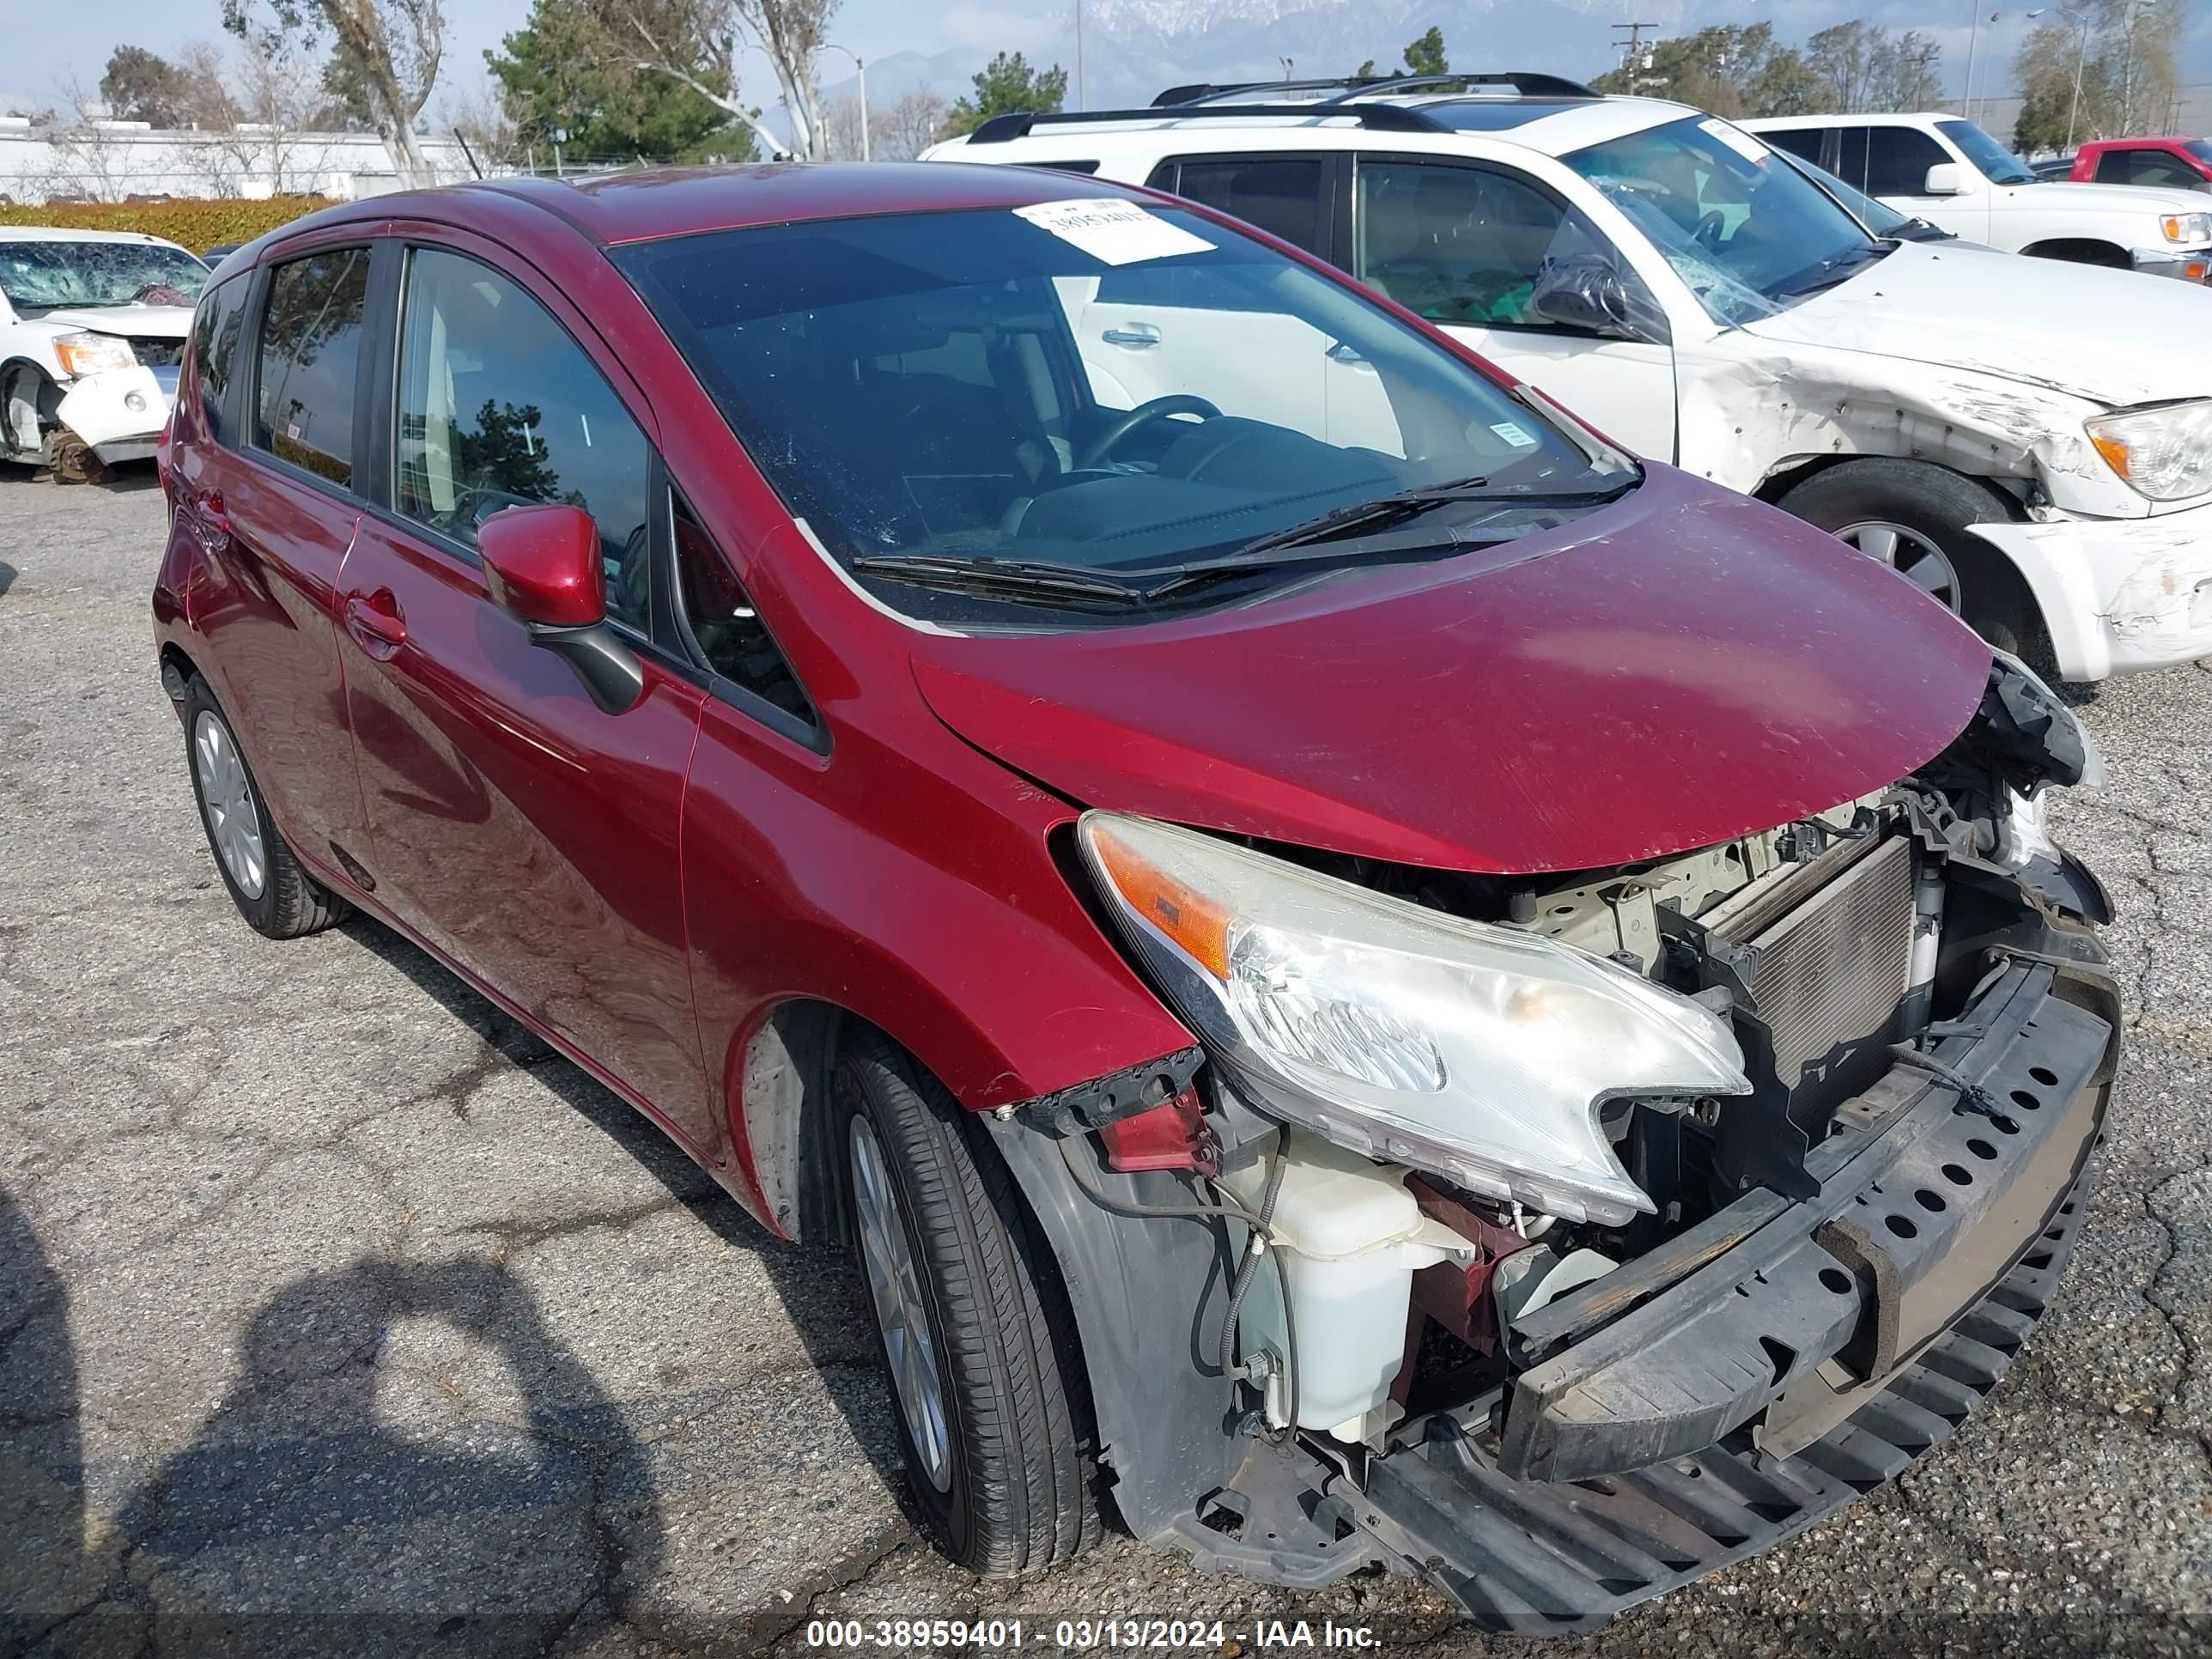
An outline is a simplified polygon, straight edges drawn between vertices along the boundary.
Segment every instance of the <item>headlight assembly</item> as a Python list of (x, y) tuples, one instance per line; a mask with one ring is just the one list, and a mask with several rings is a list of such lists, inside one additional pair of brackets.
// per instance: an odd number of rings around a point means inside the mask
[(2161, 216), (2160, 227), (2166, 240), (2173, 244), (2192, 244), (2212, 240), (2212, 214), (2198, 213), (2171, 214)]
[(64, 373), (74, 378), (115, 369), (136, 367), (137, 361), (130, 342), (120, 337), (85, 331), (58, 336), (52, 341), (56, 355)]
[(2096, 448), (2115, 471), (2138, 493), (2154, 501), (2184, 501), (2212, 490), (2212, 399), (2198, 399), (2092, 417), (2084, 424)]
[(1137, 817), (1091, 811), (1081, 819), (1078, 838), (1130, 946), (1252, 1104), (1362, 1153), (1433, 1170), (1469, 1188), (1572, 1218), (1618, 1225), (1653, 1205), (1626, 1176), (1598, 1122), (1600, 1106), (1617, 1096), (1693, 1097), (1748, 1092), (1741, 1054), (1727, 1023), (1707, 1009), (1609, 961), (1535, 934), (1447, 916), (1197, 832)]

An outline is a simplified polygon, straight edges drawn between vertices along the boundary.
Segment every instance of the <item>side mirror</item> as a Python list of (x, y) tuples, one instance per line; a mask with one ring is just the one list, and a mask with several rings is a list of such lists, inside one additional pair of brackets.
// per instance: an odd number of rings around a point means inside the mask
[(569, 663), (596, 703), (608, 714), (621, 714), (635, 705), (644, 693), (643, 669), (635, 653), (608, 624), (605, 566), (598, 526), (588, 513), (568, 504), (508, 507), (483, 521), (477, 543), (489, 596), (495, 605), (523, 623), (534, 644), (555, 652)]
[(1923, 193), (1930, 196), (1954, 196), (1966, 193), (1967, 187), (1964, 170), (1959, 163), (1943, 162), (1929, 166), (1924, 179)]
[(1666, 343), (1664, 327), (1655, 330), (1650, 319), (1640, 318), (1619, 270), (1607, 259), (1589, 253), (1547, 260), (1538, 274), (1526, 310), (1532, 319), (1611, 338)]

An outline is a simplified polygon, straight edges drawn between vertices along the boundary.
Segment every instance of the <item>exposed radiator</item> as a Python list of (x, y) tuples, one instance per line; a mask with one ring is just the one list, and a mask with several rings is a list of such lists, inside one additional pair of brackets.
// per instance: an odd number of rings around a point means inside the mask
[(1816, 1079), (1892, 1039), (1900, 1001), (1907, 988), (1914, 921), (1913, 848), (1909, 837), (1895, 836), (1873, 849), (1747, 941), (1753, 959), (1746, 983), (1759, 1015), (1772, 1030), (1776, 1073), (1784, 1086), (1794, 1090), (1808, 1074)]

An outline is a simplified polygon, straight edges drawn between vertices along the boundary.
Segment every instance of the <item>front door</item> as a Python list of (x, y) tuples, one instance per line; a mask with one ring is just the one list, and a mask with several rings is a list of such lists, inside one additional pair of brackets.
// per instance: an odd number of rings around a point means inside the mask
[[(418, 246), (407, 251), (398, 325), (391, 516), (365, 519), (347, 568), (342, 615), (348, 641), (349, 708), (374, 848), (368, 862), (377, 900), (593, 1061), (703, 1154), (721, 1156), (720, 1120), (704, 1082), (690, 991), (678, 859), (681, 809), (702, 693), (658, 660), (648, 644), (655, 459), (647, 435), (579, 341), (586, 330), (498, 268), (455, 248)], [(534, 645), (522, 623), (489, 601), (474, 550), (479, 526), (502, 507), (531, 501), (573, 501), (597, 520), (607, 566), (610, 617), (633, 637), (646, 664), (646, 695), (624, 714), (603, 712), (564, 660)]]
[(1607, 337), (1546, 316), (1538, 300), (1539, 283), (1575, 262), (1609, 264), (1626, 289), (1659, 313), (1633, 271), (1581, 215), (1532, 181), (1504, 168), (1425, 158), (1360, 157), (1353, 187), (1356, 276), (1386, 296), (1455, 334), (1506, 372), (1543, 392), (1638, 455), (1671, 462), (1677, 448), (1674, 352), (1667, 344)]

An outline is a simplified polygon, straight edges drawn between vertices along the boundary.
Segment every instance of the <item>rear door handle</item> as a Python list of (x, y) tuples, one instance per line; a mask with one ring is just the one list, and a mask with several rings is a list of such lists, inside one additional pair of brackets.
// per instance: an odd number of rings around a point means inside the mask
[(1123, 327), (1109, 327), (1103, 331), (1100, 337), (1103, 342), (1133, 349), (1146, 349), (1158, 345), (1162, 338), (1158, 329), (1151, 325), (1139, 324)]
[(344, 597), (343, 615), (347, 630), (367, 653), (378, 660), (388, 660), (407, 640), (407, 629), (396, 598), (389, 588), (380, 588), (368, 595), (357, 590)]

